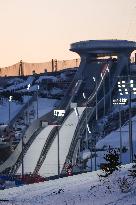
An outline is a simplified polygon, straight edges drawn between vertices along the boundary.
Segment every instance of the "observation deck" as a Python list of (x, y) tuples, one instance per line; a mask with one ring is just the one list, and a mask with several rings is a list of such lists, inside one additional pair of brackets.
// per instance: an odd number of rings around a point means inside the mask
[(107, 54), (108, 55), (113, 55), (119, 53), (129, 53), (129, 54), (135, 50), (136, 50), (136, 42), (132, 41), (122, 40), (90, 40), (86, 41), (82, 41), (74, 43), (73, 42), (70, 46), (70, 51), (72, 51), (78, 53), (79, 55), (84, 54), (95, 54), (97, 56), (102, 56)]

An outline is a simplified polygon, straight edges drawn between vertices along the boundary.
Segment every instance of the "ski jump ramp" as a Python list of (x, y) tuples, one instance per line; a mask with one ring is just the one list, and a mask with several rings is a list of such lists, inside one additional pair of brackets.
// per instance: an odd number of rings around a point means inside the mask
[[(76, 128), (78, 123), (78, 121), (82, 115), (83, 111), (84, 111), (85, 107), (80, 107), (76, 108), (78, 109), (79, 116), (77, 116), (74, 110), (69, 115), (59, 130), (59, 148), (60, 168), (60, 172), (61, 172), (65, 162), (73, 137)], [(40, 156), (43, 146), (47, 139), (51, 131), (55, 126), (56, 125), (49, 125), (41, 131), (32, 144), (28, 150), (24, 158), (24, 173), (28, 173), (33, 172), (36, 166), (38, 160)], [(38, 173), (42, 176), (47, 176), (45, 177), (56, 175), (58, 174), (58, 141), (57, 136), (58, 138), (58, 133), (57, 133), (53, 142), (40, 169)], [(17, 173), (21, 173), (21, 165), (18, 170)]]
[[(59, 131), (59, 149), (60, 167), (60, 174), (62, 170), (68, 153), (73, 137), (74, 133), (78, 123), (78, 121), (82, 115), (83, 111), (84, 111), (85, 107), (78, 107), (79, 116), (76, 115), (75, 111), (72, 112), (68, 117)], [(57, 135), (56, 135), (51, 147), (39, 171), (39, 174), (46, 177), (56, 175), (58, 174), (58, 146)]]
[[(25, 156), (24, 157), (24, 172), (27, 173), (31, 172), (31, 173), (33, 172), (39, 157), (42, 150), (44, 144), (48, 136), (52, 129), (53, 129), (54, 125), (50, 125), (46, 127), (38, 134), (38, 135), (32, 144), (29, 148)], [(17, 173), (21, 173), (22, 165), (21, 165), (18, 170)]]

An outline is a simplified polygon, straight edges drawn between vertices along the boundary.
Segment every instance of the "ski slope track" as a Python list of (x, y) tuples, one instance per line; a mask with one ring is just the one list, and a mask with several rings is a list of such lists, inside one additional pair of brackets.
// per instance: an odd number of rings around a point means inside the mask
[[(45, 142), (48, 136), (52, 129), (53, 129), (54, 125), (50, 125), (46, 127), (38, 134), (36, 138), (32, 144), (29, 148), (25, 156), (24, 157), (24, 172), (26, 173), (30, 172), (34, 172), (33, 171), (35, 167), (40, 154), (43, 147), (43, 145)], [(21, 171), (22, 165), (21, 165), (18, 170), (17, 173), (21, 173)]]
[[(61, 172), (65, 162), (67, 154), (69, 150), (72, 140), (76, 127), (78, 123), (78, 118), (74, 111), (67, 117), (67, 118), (64, 123), (59, 130), (59, 143), (60, 161), (60, 172)], [(55, 138), (51, 146), (43, 163), (40, 169), (39, 170), (39, 174), (42, 176), (50, 176), (57, 175), (58, 173), (58, 146), (57, 135), (56, 133)], [(80, 118), (85, 108), (83, 107), (78, 107), (79, 116)]]

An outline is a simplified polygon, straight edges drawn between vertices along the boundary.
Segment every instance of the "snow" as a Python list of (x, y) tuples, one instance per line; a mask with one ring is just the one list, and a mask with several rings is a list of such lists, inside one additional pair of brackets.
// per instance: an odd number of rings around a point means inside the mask
[[(65, 162), (70, 146), (71, 142), (73, 138), (74, 132), (76, 128), (78, 122), (78, 118), (75, 113), (74, 110), (67, 118), (62, 126), (59, 131), (59, 135), (60, 159), (60, 171), (61, 171)], [(58, 173), (58, 165), (57, 167), (58, 161), (58, 151), (57, 151), (58, 146), (57, 139), (58, 135), (57, 135), (54, 140), (43, 164), (39, 171), (39, 174), (42, 176), (50, 176), (57, 175)], [(79, 114), (80, 117), (85, 108), (84, 107), (80, 107), (78, 108)]]
[(53, 95), (58, 94), (62, 94), (64, 92), (60, 89), (58, 88), (54, 88), (49, 92)]
[[(119, 148), (120, 146), (120, 131), (118, 128), (117, 130), (112, 132), (104, 138), (97, 142), (96, 148), (99, 149), (103, 149), (104, 147), (108, 150), (109, 144), (111, 148)], [(122, 143), (122, 147), (125, 146), (128, 150), (126, 153), (122, 153), (122, 163), (124, 164), (129, 163), (129, 131), (129, 124), (127, 123), (126, 125), (121, 128)], [(134, 154), (136, 151), (136, 145), (136, 117), (133, 117), (132, 120), (132, 130), (133, 144)], [(97, 156), (98, 154), (97, 161), (99, 164), (103, 162), (103, 157), (104, 155), (107, 151), (97, 151)]]
[[(36, 138), (30, 147), (26, 154), (24, 158), (24, 171), (25, 173), (32, 172), (33, 172), (40, 155), (41, 152), (45, 142), (50, 132), (53, 128), (55, 126), (51, 125), (43, 129), (40, 133)], [(21, 173), (21, 165), (18, 171), (18, 173)]]
[(86, 149), (81, 152), (80, 153), (80, 158), (84, 160), (90, 158), (91, 154), (91, 153), (89, 149)]
[(25, 91), (30, 92), (37, 91), (38, 89), (38, 85), (36, 84), (32, 86), (31, 85), (29, 90), (28, 90), (25, 88), (18, 91), (16, 92), (27, 92)]
[(57, 77), (53, 76), (40, 76), (38, 80), (34, 81), (37, 83), (43, 82), (41, 81), (44, 80), (48, 80), (48, 79), (53, 81), (54, 82), (58, 80)]
[[(39, 97), (38, 100), (38, 117), (40, 117), (47, 113), (51, 111), (56, 103), (59, 103), (59, 100), (54, 99), (42, 98)], [(5, 100), (3, 104), (0, 104), (0, 123), (6, 123), (4, 124), (8, 123), (9, 119), (9, 102)], [(22, 104), (20, 104), (15, 101), (11, 101), (10, 104), (10, 113), (11, 119), (14, 118), (14, 117), (21, 109), (24, 105), (25, 102), (26, 104), (31, 96), (25, 96), (23, 97), (24, 99), (24, 103)], [(29, 111), (33, 109), (37, 110), (37, 103), (35, 100), (29, 107)], [(33, 120), (36, 118), (36, 114), (35, 116)], [(28, 107), (27, 108), (28, 110)], [(31, 121), (32, 123), (32, 120)]]
[[(9, 122), (9, 103), (8, 101), (4, 101), (4, 103), (2, 104), (0, 104), (0, 123), (4, 123), (5, 124)], [(24, 107), (24, 104), (20, 104), (14, 101), (11, 101), (10, 104), (10, 117), (11, 119), (14, 118), (14, 117), (21, 109), (23, 105)]]
[(6, 89), (4, 90), (6, 91), (19, 90), (17, 89), (25, 88), (25, 87), (29, 85), (27, 84), (32, 84), (32, 83), (34, 79), (34, 77), (33, 76), (29, 76), (26, 81), (19, 83), (17, 83), (17, 85), (15, 80), (15, 84), (14, 84), (10, 86)]
[(67, 77), (65, 73), (61, 73), (60, 76), (61, 79), (63, 80), (67, 80)]
[(16, 77), (12, 78), (9, 80), (8, 81), (9, 84), (16, 84), (24, 82), (24, 80), (20, 78)]
[[(108, 204), (113, 205), (134, 205), (136, 200), (136, 181), (132, 177), (128, 177), (128, 169), (130, 169), (132, 165), (131, 164), (123, 167), (118, 171), (114, 172), (112, 175), (107, 178), (100, 179), (98, 175), (103, 173), (100, 171), (90, 173), (86, 173), (74, 176), (67, 177), (65, 178), (47, 181), (38, 184), (26, 185), (19, 187), (11, 188), (0, 192), (0, 199), (8, 199), (11, 203), (6, 202), (0, 203), (6, 205), (13, 203), (17, 205), (72, 205), (104, 205)], [(119, 178), (123, 178), (125, 175), (128, 179), (131, 184), (133, 181), (133, 185), (131, 185), (131, 190), (127, 193), (122, 193), (120, 189), (118, 184)]]
[[(47, 113), (51, 111), (55, 105), (59, 103), (61, 101), (54, 99), (42, 98), (38, 97), (38, 115), (40, 117)], [(35, 101), (34, 101), (31, 107), (34, 107), (35, 111), (37, 108), (37, 102)]]

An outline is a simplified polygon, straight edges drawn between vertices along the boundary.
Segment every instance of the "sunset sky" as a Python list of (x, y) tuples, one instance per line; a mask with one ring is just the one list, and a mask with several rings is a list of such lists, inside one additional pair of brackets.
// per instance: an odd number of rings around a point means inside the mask
[(70, 44), (74, 42), (82, 40), (101, 39), (121, 39), (136, 40), (136, 0), (0, 0), (0, 67), (11, 65), (17, 62), (21, 59), (27, 62), (45, 62), (55, 58), (60, 60), (77, 58), (77, 55), (69, 51)]

